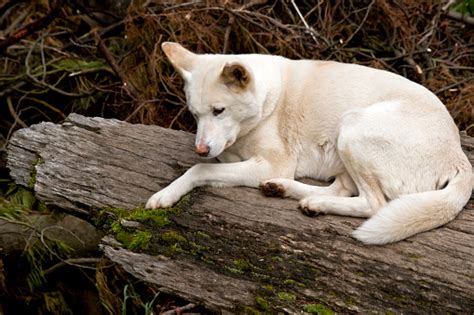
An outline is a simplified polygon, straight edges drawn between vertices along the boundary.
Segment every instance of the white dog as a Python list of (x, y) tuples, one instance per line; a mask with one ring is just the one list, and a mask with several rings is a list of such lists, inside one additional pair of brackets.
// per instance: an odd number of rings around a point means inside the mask
[[(353, 233), (354, 237), (367, 244), (382, 244), (401, 240), (417, 233), (435, 228), (453, 220), (470, 198), (473, 186), (473, 169), (461, 148), (458, 130), (445, 107), (437, 97), (424, 87), (395, 74), (358, 65), (324, 61), (292, 60), (277, 56), (252, 54), (244, 55), (200, 55), (192, 53), (178, 44), (166, 42), (161, 46), (171, 62), (184, 79), (188, 108), (197, 120), (196, 153), (209, 158), (217, 157), (222, 163), (198, 164), (148, 200), (146, 208), (170, 207), (193, 188), (204, 185), (260, 187), (267, 194), (298, 199), (300, 208), (307, 214), (333, 214), (370, 218)], [(307, 177), (328, 181), (334, 177), (333, 183), (326, 187), (310, 186), (293, 179)]]

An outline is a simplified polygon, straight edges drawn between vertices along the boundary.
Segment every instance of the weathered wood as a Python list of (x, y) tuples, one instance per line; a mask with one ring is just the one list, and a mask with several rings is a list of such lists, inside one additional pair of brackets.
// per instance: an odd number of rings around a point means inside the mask
[[(474, 203), (473, 198), (456, 220), (445, 226), (398, 243), (385, 246), (365, 246), (351, 238), (350, 233), (363, 220), (336, 216), (306, 217), (296, 210), (296, 201), (265, 197), (253, 188), (202, 188), (196, 190), (182, 213), (172, 218), (173, 228), (199, 248), (198, 256), (186, 253), (164, 259), (159, 255), (164, 248), (154, 235), (147, 253), (132, 253), (124, 249), (117, 250), (104, 241), (103, 248), (107, 256), (120, 264), (135, 277), (195, 302), (201, 303), (214, 310), (233, 311), (244, 305), (255, 305), (255, 297), (267, 295), (277, 308), (299, 311), (304, 303), (322, 303), (340, 312), (383, 312), (387, 311), (433, 313), (471, 313), (474, 309)], [(143, 205), (149, 196), (176, 178), (190, 166), (202, 160), (192, 152), (193, 135), (154, 126), (132, 125), (115, 120), (88, 118), (72, 114), (63, 125), (44, 123), (16, 132), (9, 144), (8, 165), (16, 183), (27, 186), (34, 179), (36, 197), (47, 205), (88, 217), (92, 210), (107, 207), (133, 208)], [(463, 135), (464, 149), (474, 163), (474, 139)], [(278, 292), (291, 292), (294, 304)]]

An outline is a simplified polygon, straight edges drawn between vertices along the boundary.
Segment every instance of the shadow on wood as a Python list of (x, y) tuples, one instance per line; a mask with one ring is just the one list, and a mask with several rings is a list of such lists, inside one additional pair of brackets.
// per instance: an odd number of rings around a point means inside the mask
[[(151, 284), (166, 292), (175, 294), (217, 312), (245, 312), (255, 308), (264, 311), (285, 310), (299, 313), (305, 304), (322, 304), (338, 312), (374, 312), (468, 313), (474, 309), (474, 203), (472, 199), (456, 220), (441, 228), (415, 236), (405, 241), (385, 246), (366, 246), (351, 238), (350, 233), (363, 220), (335, 216), (307, 217), (296, 211), (296, 201), (264, 197), (254, 188), (200, 188), (190, 194), (179, 209), (168, 216), (164, 224), (153, 224), (153, 220), (145, 220), (136, 226), (151, 232), (148, 244), (136, 252), (121, 247), (109, 237), (104, 238), (101, 246), (106, 255), (135, 277)], [(9, 145), (8, 166), (16, 183), (26, 186), (33, 180), (36, 197), (47, 205), (90, 219), (109, 209), (142, 207), (149, 196), (176, 178), (190, 166), (202, 160), (192, 152), (193, 135), (154, 126), (133, 125), (118, 121), (83, 117), (72, 113), (63, 124), (42, 123), (16, 132)], [(463, 144), (472, 164), (474, 157), (474, 138), (463, 137)]]

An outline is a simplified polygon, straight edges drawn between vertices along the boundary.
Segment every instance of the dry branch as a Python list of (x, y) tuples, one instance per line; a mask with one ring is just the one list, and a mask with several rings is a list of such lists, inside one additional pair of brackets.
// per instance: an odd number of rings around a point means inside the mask
[(7, 49), (7, 48), (33, 33), (42, 29), (46, 27), (58, 16), (60, 11), (60, 7), (58, 6), (52, 10), (45, 16), (23, 27), (10, 36), (0, 42), (0, 54)]
[[(322, 303), (339, 312), (454, 313), (468, 313), (474, 309), (474, 261), (474, 199), (454, 221), (445, 226), (398, 243), (385, 246), (364, 246), (350, 237), (351, 230), (362, 222), (358, 219), (335, 216), (309, 218), (297, 212), (295, 201), (264, 197), (257, 190), (246, 188), (230, 188), (224, 189), (204, 188), (194, 191), (180, 212), (170, 217), (169, 225), (161, 228), (151, 226), (153, 234), (147, 251), (134, 253), (121, 247), (109, 238), (103, 240), (102, 248), (107, 256), (135, 277), (165, 292), (178, 295), (194, 303), (219, 312), (238, 312), (244, 304), (255, 308), (257, 295), (271, 301), (275, 310), (301, 311), (301, 306), (307, 303)], [(27, 185), (34, 169), (36, 173), (35, 196), (50, 207), (67, 210), (81, 216), (92, 217), (100, 209), (108, 207), (134, 208), (142, 205), (152, 193), (166, 185), (190, 166), (201, 160), (192, 153), (193, 136), (188, 133), (169, 130), (154, 126), (133, 125), (118, 121), (70, 115), (63, 125), (44, 123), (16, 132), (10, 141), (8, 165), (17, 184)], [(163, 244), (164, 232), (182, 236), (171, 248), (181, 249), (170, 257), (163, 257), (171, 250)], [(474, 139), (463, 135), (463, 144), (472, 164), (474, 160)], [(40, 156), (42, 163), (35, 163)]]

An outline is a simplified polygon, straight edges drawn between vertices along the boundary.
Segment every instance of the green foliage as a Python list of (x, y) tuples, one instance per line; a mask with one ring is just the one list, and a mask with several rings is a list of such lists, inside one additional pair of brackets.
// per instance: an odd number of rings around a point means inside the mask
[(122, 315), (126, 315), (127, 313), (127, 305), (126, 307), (127, 301), (130, 297), (128, 293), (128, 284), (126, 284), (123, 291), (123, 299), (121, 313)]
[(21, 211), (33, 209), (35, 204), (36, 200), (33, 193), (29, 190), (21, 186), (11, 184), (7, 190), (5, 198), (0, 198), (0, 216), (14, 215), (18, 217)]
[(74, 314), (72, 310), (70, 309), (61, 292), (55, 291), (57, 292), (48, 292), (43, 294), (44, 306), (44, 308), (47, 314), (53, 314), (70, 315)]
[(451, 9), (463, 13), (463, 14), (472, 15), (474, 14), (474, 0), (457, 0), (451, 7)]
[(154, 313), (153, 304), (154, 306), (155, 301), (159, 295), (160, 294), (159, 290), (154, 296), (152, 300), (144, 304), (145, 314), (146, 315), (153, 315)]
[(71, 58), (63, 58), (59, 59), (54, 63), (51, 64), (51, 67), (55, 69), (73, 73), (94, 70), (106, 70), (111, 71), (105, 62), (105, 60), (88, 60), (69, 57)]
[(27, 277), (27, 282), (31, 290), (40, 287), (45, 281), (43, 271), (43, 267), (45, 263), (55, 259), (65, 259), (73, 252), (72, 248), (64, 242), (57, 240), (47, 239), (43, 237), (43, 242), (38, 241), (28, 244), (24, 253), (30, 266), (30, 271)]
[(303, 311), (311, 314), (326, 315), (332, 315), (336, 314), (334, 312), (323, 305), (321, 304), (308, 304), (303, 307)]

